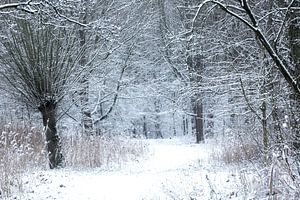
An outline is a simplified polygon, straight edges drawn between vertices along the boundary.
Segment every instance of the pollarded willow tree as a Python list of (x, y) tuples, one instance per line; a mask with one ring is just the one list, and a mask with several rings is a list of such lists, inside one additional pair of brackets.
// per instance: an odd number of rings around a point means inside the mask
[(45, 131), (50, 168), (56, 168), (62, 165), (62, 157), (59, 137), (56, 129), (58, 105), (64, 97), (67, 89), (80, 73), (77, 69), (77, 65), (83, 53), (78, 46), (78, 39), (74, 36), (73, 31), (55, 26), (38, 23), (33, 23), (33, 21), (17, 20), (15, 28), (10, 30), (5, 38), (1, 38), (1, 44), (4, 48), (0, 55), (0, 60), (1, 69), (0, 74), (2, 79), (6, 85), (3, 89), (10, 93), (15, 98), (34, 109), (38, 109), (42, 116)]

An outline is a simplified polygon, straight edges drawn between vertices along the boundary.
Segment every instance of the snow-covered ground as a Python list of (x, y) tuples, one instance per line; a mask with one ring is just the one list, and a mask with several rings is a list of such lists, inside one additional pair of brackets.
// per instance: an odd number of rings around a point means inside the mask
[(215, 148), (213, 143), (199, 144), (193, 144), (191, 140), (171, 139), (163, 140), (146, 140), (149, 145), (149, 154), (144, 158), (137, 161), (130, 162), (118, 168), (114, 167), (105, 169), (67, 169), (39, 171), (35, 171), (28, 174), (24, 178), (25, 183), (22, 194), (15, 194), (9, 199), (32, 200), (110, 200), (117, 200), (168, 199), (197, 199), (201, 200), (212, 199), (256, 199), (253, 197), (249, 196), (249, 191), (245, 194), (242, 184), (240, 171), (232, 167), (225, 167), (211, 158), (211, 153)]

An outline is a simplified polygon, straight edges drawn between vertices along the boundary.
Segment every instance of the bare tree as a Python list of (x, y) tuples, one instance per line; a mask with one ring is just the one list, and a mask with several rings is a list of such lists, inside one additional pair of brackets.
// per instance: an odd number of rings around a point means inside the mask
[(55, 168), (62, 165), (62, 157), (59, 136), (56, 127), (57, 119), (56, 114), (58, 109), (58, 105), (65, 95), (66, 89), (70, 86), (71, 82), (76, 80), (76, 76), (75, 72), (77, 68), (77, 64), (83, 54), (77, 47), (77, 39), (72, 35), (72, 31), (55, 27), (50, 25), (36, 24), (23, 20), (17, 20), (15, 30), (8, 31), (8, 36), (0, 40), (5, 50), (0, 55), (1, 72), (0, 70), (1, 77), (7, 85), (7, 88), (2, 88), (11, 94), (17, 99), (27, 105), (39, 110), (42, 115), (43, 123), (45, 129), (47, 148), (49, 155), (49, 160), (50, 168)]

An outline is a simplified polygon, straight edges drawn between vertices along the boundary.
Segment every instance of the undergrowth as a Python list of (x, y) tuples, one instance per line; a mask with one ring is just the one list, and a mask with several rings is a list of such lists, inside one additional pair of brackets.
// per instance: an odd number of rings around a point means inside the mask
[(242, 143), (232, 142), (225, 145), (219, 145), (219, 147), (214, 149), (215, 150), (211, 153), (211, 157), (225, 164), (243, 164), (251, 162), (255, 162), (261, 158), (261, 151), (257, 145), (256, 144), (248, 143)]
[(79, 135), (72, 135), (68, 136), (63, 136), (62, 141), (63, 152), (65, 164), (67, 167), (80, 168), (108, 167), (110, 167), (115, 164), (120, 165), (125, 162), (131, 160), (135, 160), (142, 156), (147, 150), (147, 148), (143, 142), (137, 140), (133, 140), (123, 139), (119, 137), (93, 136)]
[[(35, 170), (48, 170), (48, 162), (46, 148), (45, 137), (42, 129), (38, 129), (30, 126), (24, 123), (15, 123), (13, 124), (0, 125), (0, 199), (3, 197), (7, 197), (17, 192), (22, 192), (23, 186), (23, 176), (30, 171)], [(61, 143), (63, 152), (65, 167), (78, 168), (110, 167), (116, 164), (119, 166), (123, 163), (130, 160), (134, 160), (143, 155), (148, 148), (140, 141), (132, 141), (115, 137), (91, 136), (69, 134), (61, 138)]]
[(268, 153), (269, 157), (267, 162), (263, 153), (263, 148), (257, 144), (246, 141), (223, 141), (215, 145), (217, 146), (211, 153), (211, 157), (215, 160), (225, 165), (230, 165), (234, 170), (238, 179), (234, 181), (240, 188), (234, 192), (236, 195), (241, 196), (246, 199), (262, 199), (266, 200), (279, 199), (298, 199), (300, 192), (300, 174), (297, 166), (299, 166), (296, 161), (297, 159), (292, 149), (281, 148), (270, 148)]
[(46, 157), (45, 146), (43, 134), (35, 128), (28, 126), (24, 124), (8, 124), (6, 125), (0, 125), (0, 196), (8, 196), (14, 190), (22, 190), (22, 174), (31, 169), (37, 167), (45, 167), (47, 162)]

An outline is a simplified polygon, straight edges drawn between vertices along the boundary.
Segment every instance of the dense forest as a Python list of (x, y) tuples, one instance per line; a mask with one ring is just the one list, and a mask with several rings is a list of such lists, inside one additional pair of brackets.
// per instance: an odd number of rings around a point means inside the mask
[[(0, 121), (2, 132), (0, 139), (0, 151), (9, 133), (27, 130), (33, 127), (40, 127), (33, 131), (44, 130), (44, 141), (39, 139), (41, 145), (46, 144), (47, 158), (51, 169), (63, 167), (68, 158), (64, 153), (64, 143), (61, 138), (70, 135), (80, 137), (107, 138), (118, 136), (135, 139), (167, 139), (192, 135), (195, 143), (202, 145), (214, 139), (221, 146), (227, 163), (250, 163), (263, 171), (265, 185), (271, 195), (279, 193), (284, 195), (299, 194), (300, 172), (300, 0), (294, 0), (200, 0), (48, 0), (30, 0), (26, 1), (0, 0), (0, 88), (1, 92), (0, 113)], [(0, 198), (2, 189), (0, 179)], [(274, 188), (284, 188), (279, 191)]]

